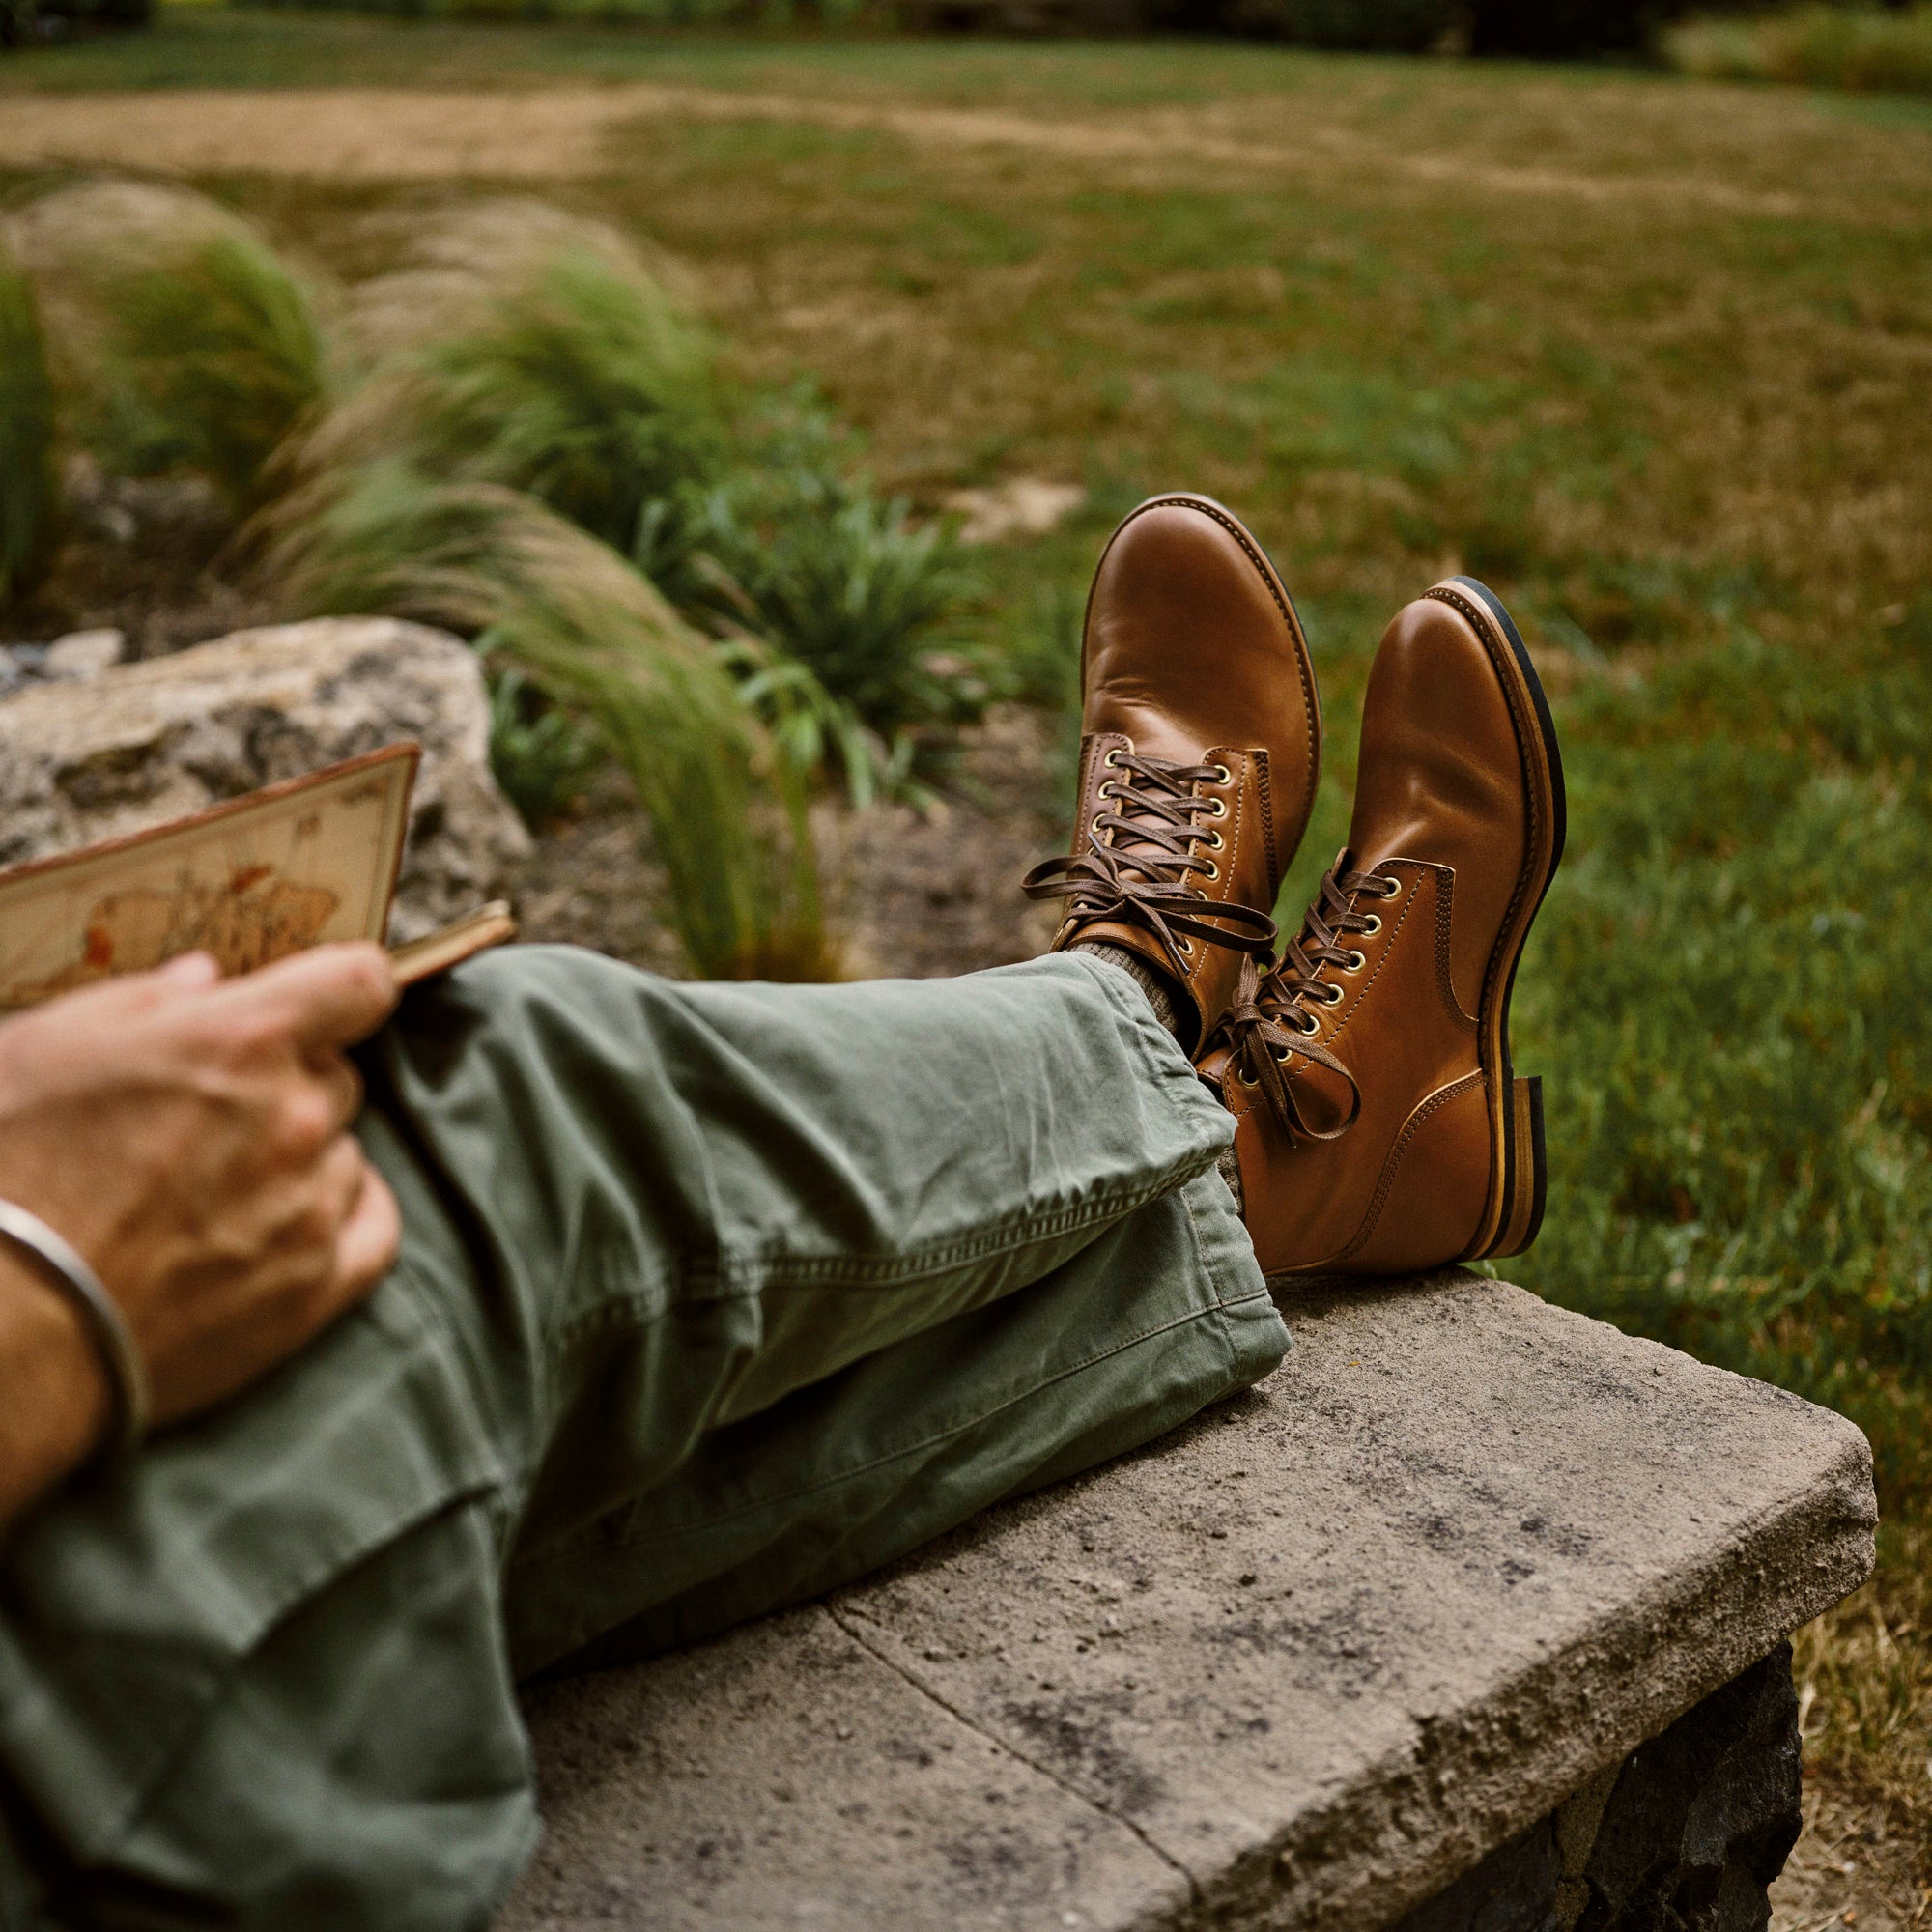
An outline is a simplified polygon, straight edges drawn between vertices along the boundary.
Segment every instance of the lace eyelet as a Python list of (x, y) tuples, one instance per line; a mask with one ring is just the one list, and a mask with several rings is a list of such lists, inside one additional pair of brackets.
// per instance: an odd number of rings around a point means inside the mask
[(1193, 941), (1187, 937), (1182, 937), (1178, 940), (1178, 948), (1183, 956), (1191, 957), (1194, 951)]
[(1209, 862), (1205, 876), (1210, 882), (1218, 882), (1220, 875), (1218, 864), (1214, 862)]
[(1104, 755), (1102, 762), (1104, 766), (1110, 769), (1118, 768), (1118, 748), (1110, 751)]
[(1216, 798), (1213, 802), (1214, 809), (1204, 815), (1212, 820), (1223, 820), (1227, 815), (1227, 809), (1225, 800)]
[(1326, 989), (1324, 1000), (1325, 1005), (1332, 1008), (1340, 1004), (1346, 996), (1345, 990), (1337, 984), (1330, 984)]
[(1225, 842), (1219, 831), (1213, 833), (1204, 841), (1211, 851), (1219, 851), (1223, 849)]
[(1090, 838), (1097, 839), (1101, 838), (1101, 815), (1097, 814), (1090, 821), (1089, 832)]
[(1298, 1028), (1305, 1037), (1312, 1037), (1320, 1031), (1320, 1021), (1312, 1014), (1305, 1013), (1300, 1017), (1306, 1022)]
[(1293, 1056), (1289, 1050), (1275, 1051), (1271, 1049), (1270, 1054), (1276, 1065), (1286, 1066), (1289, 1063)]
[(1391, 901), (1401, 896), (1403, 890), (1403, 882), (1398, 879), (1384, 879), (1385, 890), (1379, 895), (1384, 901)]
[(1233, 772), (1223, 764), (1217, 762), (1212, 768), (1215, 774), (1215, 782), (1220, 786), (1226, 786), (1233, 782)]
[(1379, 933), (1382, 927), (1382, 923), (1380, 917), (1376, 915), (1368, 915), (1366, 923), (1362, 928), (1362, 937), (1375, 936)]
[(1358, 949), (1351, 949), (1343, 966), (1343, 971), (1350, 975), (1358, 974), (1366, 964), (1366, 954)]
[(1237, 1071), (1236, 1076), (1238, 1082), (1242, 1087), (1252, 1088), (1260, 1084), (1243, 1071)]

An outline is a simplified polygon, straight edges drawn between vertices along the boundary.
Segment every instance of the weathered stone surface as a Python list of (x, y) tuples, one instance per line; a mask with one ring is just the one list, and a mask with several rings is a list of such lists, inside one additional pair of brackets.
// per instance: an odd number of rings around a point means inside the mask
[(550, 1840), (501, 1923), (506, 1927), (905, 1928), (1386, 1927), (1434, 1897), (1752, 1664), (1869, 1573), (1875, 1514), (1866, 1443), (1842, 1418), (1483, 1279), (1453, 1271), (1421, 1284), (1297, 1298), (1288, 1310), (1296, 1349), (1269, 1382), (1138, 1456), (992, 1513), (912, 1560), (825, 1602), (668, 1661), (544, 1689), (531, 1704)]
[(127, 656), (127, 635), (119, 629), (101, 628), (64, 634), (46, 647), (41, 674), (51, 679), (88, 678), (120, 665)]
[(1396, 1932), (1761, 1932), (1769, 1918), (1768, 1886), (1777, 1875), (1801, 1829), (1800, 1736), (1789, 1644), (1784, 1644), (1694, 1706), (1668, 1728), (1401, 1921)]
[(488, 705), (475, 657), (459, 639), (422, 626), (384, 618), (342, 618), (246, 631), (163, 658), (104, 669), (83, 680), (34, 682), (0, 696), (0, 864), (15, 864), (142, 828), (407, 737), (423, 746), (390, 938), (406, 941), (471, 909), (491, 895), (508, 866), (528, 851), (528, 836), (494, 782), (488, 763)]

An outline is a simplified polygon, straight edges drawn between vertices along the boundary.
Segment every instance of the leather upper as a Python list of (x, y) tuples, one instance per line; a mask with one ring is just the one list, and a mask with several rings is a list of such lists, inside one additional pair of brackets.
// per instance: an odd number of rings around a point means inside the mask
[(1229, 512), (1206, 497), (1170, 495), (1145, 502), (1121, 525), (1102, 556), (1090, 596), (1083, 641), (1083, 744), (1073, 857), (1104, 844), (1112, 870), (1138, 852), (1152, 868), (1167, 867), (1166, 849), (1123, 825), (1095, 830), (1096, 820), (1127, 809), (1119, 758), (1130, 753), (1199, 772), (1183, 787), (1201, 806), (1184, 808), (1204, 866), (1182, 881), (1211, 906), (1248, 907), (1256, 918), (1183, 930), (1170, 955), (1153, 923), (1138, 911), (1100, 917), (1098, 892), (1076, 893), (1054, 946), (1099, 939), (1132, 951), (1180, 983), (1198, 1039), (1226, 1009), (1243, 963), (1243, 952), (1263, 951), (1272, 929), (1266, 918), (1308, 819), (1319, 776), (1320, 714), (1312, 665), (1292, 603), (1259, 545)]
[(1349, 850), (1357, 868), (1370, 871), (1394, 855), (1447, 867), (1456, 877), (1456, 916), (1450, 941), (1451, 982), (1463, 1010), (1475, 1012), (1491, 950), (1522, 869), (1526, 820), (1522, 755), (1507, 695), (1472, 624), (1452, 605), (1428, 596), (1406, 606), (1390, 624), (1378, 647), (1365, 696), (1358, 774)]
[[(1498, 627), (1453, 581), (1400, 611), (1380, 641), (1365, 696), (1356, 796), (1348, 847), (1281, 969), (1261, 986), (1243, 1026), (1224, 1028), (1199, 1065), (1235, 1115), (1247, 1222), (1264, 1271), (1399, 1273), (1477, 1254), (1496, 1224), (1510, 1072), (1503, 1028), (1509, 975), (1555, 857), (1549, 766), (1540, 758), (1530, 690)], [(1290, 1122), (1265, 1090), (1285, 1086)]]

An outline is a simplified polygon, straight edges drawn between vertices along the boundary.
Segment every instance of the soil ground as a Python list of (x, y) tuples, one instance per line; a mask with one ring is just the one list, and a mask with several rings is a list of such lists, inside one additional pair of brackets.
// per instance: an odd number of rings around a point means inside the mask
[[(835, 924), (844, 937), (847, 970), (855, 977), (937, 977), (1013, 963), (1043, 952), (1057, 922), (1054, 910), (1023, 901), (1014, 887), (1023, 870), (1060, 846), (1065, 835), (1050, 725), (1034, 710), (998, 707), (969, 739), (952, 794), (923, 810), (889, 803), (855, 818), (839, 811), (820, 814), (817, 827)], [(525, 938), (585, 945), (653, 970), (675, 973), (682, 968), (675, 944), (651, 913), (657, 883), (641, 840), (639, 819), (615, 784), (595, 791), (580, 812), (542, 832), (516, 896)]]

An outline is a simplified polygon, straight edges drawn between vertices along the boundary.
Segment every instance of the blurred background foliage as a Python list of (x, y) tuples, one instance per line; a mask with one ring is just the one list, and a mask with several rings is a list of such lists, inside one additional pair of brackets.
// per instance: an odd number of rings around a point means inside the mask
[(68, 441), (108, 476), (197, 478), (213, 488), (233, 523), (232, 560), (287, 616), (388, 611), (448, 625), (471, 637), (497, 668), (497, 760), (513, 798), (539, 824), (582, 788), (603, 749), (623, 763), (667, 875), (661, 909), (694, 970), (708, 977), (831, 978), (840, 958), (824, 922), (807, 816), (812, 787), (836, 781), (861, 805), (885, 792), (919, 797), (991, 693), (970, 655), (936, 648), (971, 590), (946, 526), (916, 524), (865, 477), (858, 440), (838, 431), (807, 389), (773, 395), (727, 384), (669, 269), (610, 227), (528, 200), (470, 204), (425, 222), (373, 222), (369, 241), (392, 265), (347, 287), (291, 264), (242, 218), (189, 189), (95, 181), (31, 199), (10, 217), (0, 293), (0, 436), (11, 458), (0, 493), (0, 563), (13, 595), (31, 592), (59, 536), (58, 450)]
[[(668, 28), (704, 27), (1016, 34), (1170, 34), (1250, 39), (1329, 50), (1492, 55), (1564, 60), (1601, 58), (1652, 60), (1699, 76), (1880, 91), (1932, 91), (1932, 0), (254, 0), (258, 6), (430, 19), (598, 23)], [(151, 24), (156, 0), (0, 0), (0, 49)]]
[[(216, 179), (213, 201), (182, 190), (14, 180), (0, 276), (0, 566), (19, 610), (75, 514), (74, 469), (202, 478), (229, 520), (227, 570), (282, 611), (404, 610), (456, 626), (486, 654), (503, 782), (538, 823), (612, 764), (627, 773), (668, 873), (663, 914), (694, 972), (835, 973), (842, 963), (813, 868), (809, 814), (875, 798), (960, 798), (959, 748), (993, 704), (1026, 706), (1065, 758), (1074, 731), (1083, 589), (1112, 520), (1153, 488), (1207, 487), (1251, 517), (1301, 600), (1327, 700), (1326, 771), (1315, 824), (1280, 910), (1291, 921), (1346, 833), (1361, 680), (1386, 614), (1438, 575), (1468, 568), (1511, 602), (1549, 681), (1571, 780), (1571, 849), (1526, 954), (1516, 1009), (1518, 1064), (1546, 1076), (1553, 1178), (1542, 1240), (1505, 1271), (1546, 1295), (1841, 1408), (1871, 1435), (1889, 1527), (1881, 1584), (1802, 1650), (1815, 1750), (1921, 1846), (1931, 1841), (1932, 1191), (1932, 222), (1925, 105), (1698, 85), (1603, 62), (1577, 69), (1388, 56), (1389, 47), (1522, 45), (1464, 9), (1282, 5), (1163, 22), (1383, 48), (1349, 59), (1222, 41), (923, 41), (824, 6), (810, 31), (679, 36), (240, 13), (16, 63), (57, 86), (280, 81), (527, 86), (532, 75), (668, 82), (834, 102), (852, 119), (645, 115), (612, 136), (604, 174), (541, 205), (351, 184)], [(1932, 10), (1809, 7), (1683, 17), (1593, 9), (1566, 45), (1662, 57), (1699, 76), (1906, 91), (1923, 86)], [(945, 507), (953, 491), (1026, 476), (1079, 480), (1085, 504), (1059, 529), (963, 551)], [(1071, 145), (1144, 109), (1295, 155), (1272, 174)], [(860, 122), (879, 106), (1051, 121), (1051, 149), (948, 143)]]

